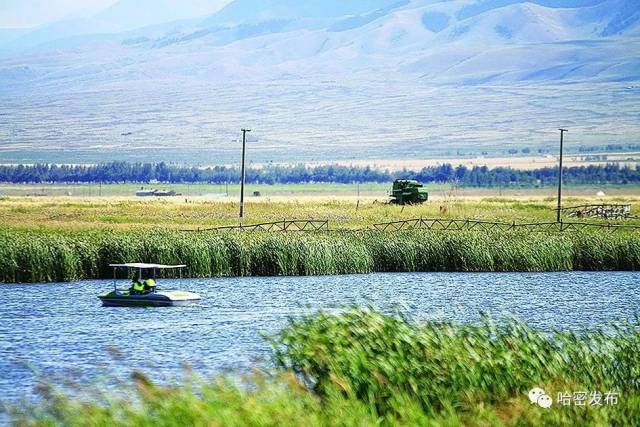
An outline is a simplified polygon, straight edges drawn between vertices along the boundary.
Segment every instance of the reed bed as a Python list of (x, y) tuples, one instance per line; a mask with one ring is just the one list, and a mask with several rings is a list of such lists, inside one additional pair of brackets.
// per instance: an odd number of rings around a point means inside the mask
[(109, 278), (113, 275), (108, 263), (145, 262), (171, 264), (182, 263), (188, 265), (184, 277), (248, 276), (346, 274), (351, 273), (456, 271), (461, 272), (498, 271), (635, 270), (640, 269), (640, 239), (630, 233), (567, 232), (559, 233), (512, 232), (499, 234), (479, 232), (439, 232), (420, 230), (397, 232), (367, 231), (339, 231), (310, 233), (224, 232), (217, 231), (193, 233), (154, 229), (142, 231), (112, 231), (98, 230), (82, 232), (0, 231), (0, 282), (42, 282)]
[[(479, 324), (415, 323), (399, 315), (386, 315), (373, 311), (353, 308), (334, 315), (321, 313), (294, 320), (283, 330), (271, 338), (274, 364), (264, 369), (266, 374), (244, 377), (244, 383), (236, 378), (202, 381), (192, 378), (177, 386), (155, 386), (143, 375), (136, 372), (132, 386), (111, 398), (107, 393), (75, 399), (47, 386), (41, 387), (44, 399), (34, 406), (13, 408), (13, 421), (20, 426), (84, 425), (153, 426), (444, 426), (475, 425), (533, 426), (552, 425), (640, 426), (640, 324), (630, 324), (609, 332), (595, 331), (579, 335), (563, 332), (546, 334), (513, 320), (494, 321), (485, 317)], [(557, 393), (601, 392), (602, 405), (561, 405), (557, 400)], [(553, 400), (552, 406), (545, 409), (529, 401), (528, 390), (540, 386)], [(603, 400), (608, 393), (616, 393), (616, 402)], [(123, 392), (132, 391), (135, 397), (123, 398)]]

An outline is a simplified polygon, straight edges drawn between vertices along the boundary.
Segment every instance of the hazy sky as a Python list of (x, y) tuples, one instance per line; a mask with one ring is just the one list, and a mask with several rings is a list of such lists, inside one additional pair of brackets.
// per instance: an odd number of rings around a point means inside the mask
[(0, 27), (31, 27), (51, 22), (62, 18), (86, 15), (92, 14), (99, 10), (116, 2), (118, 0), (0, 0)]

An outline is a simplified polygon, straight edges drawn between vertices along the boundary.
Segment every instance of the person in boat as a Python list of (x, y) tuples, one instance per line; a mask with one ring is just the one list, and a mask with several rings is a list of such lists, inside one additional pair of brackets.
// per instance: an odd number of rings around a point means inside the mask
[(138, 275), (135, 275), (132, 280), (132, 282), (131, 286), (129, 290), (131, 295), (138, 295), (143, 293), (145, 288)]
[(145, 293), (151, 292), (155, 292), (156, 288), (156, 284), (155, 280), (151, 277), (147, 276), (143, 282), (144, 289)]

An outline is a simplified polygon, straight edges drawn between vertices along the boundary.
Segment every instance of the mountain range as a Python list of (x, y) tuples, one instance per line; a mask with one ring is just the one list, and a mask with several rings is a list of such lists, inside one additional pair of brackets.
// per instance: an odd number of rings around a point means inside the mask
[[(420, 100), (402, 106), (402, 96), (416, 97), (410, 88), (418, 85), (455, 88), (515, 85), (590, 85), (595, 90), (602, 85), (622, 84), (631, 87), (640, 79), (640, 5), (637, 0), (455, 0), (322, 0), (123, 0), (89, 18), (64, 21), (29, 30), (0, 30), (0, 96), (15, 101), (15, 95), (95, 93), (136, 92), (147, 108), (164, 110), (163, 105), (148, 107), (149, 98), (164, 102), (168, 91), (176, 91), (177, 98), (184, 96), (193, 108), (199, 109), (199, 102), (212, 102), (204, 94), (229, 96), (229, 103), (219, 111), (220, 117), (233, 117), (234, 124), (247, 113), (231, 101), (251, 97), (260, 118), (271, 129), (289, 123), (258, 105), (276, 102), (294, 110), (297, 102), (307, 103), (322, 95), (318, 92), (294, 96), (301, 88), (335, 83), (342, 95), (322, 99), (321, 106), (344, 112), (378, 115), (376, 107), (357, 104), (349, 97), (358, 91), (379, 91), (378, 82), (387, 82), (389, 102), (414, 114)], [(278, 131), (266, 137), (276, 145), (289, 143)], [(4, 135), (11, 135), (29, 147), (29, 136), (5, 130)], [(125, 108), (112, 99), (114, 113), (120, 120)], [(586, 126), (599, 127), (600, 111)], [(636, 126), (631, 124), (625, 137), (636, 138)], [(389, 141), (398, 133), (388, 124)], [(539, 129), (527, 129), (530, 139)], [(198, 128), (188, 132), (202, 138)], [(392, 97), (394, 83), (400, 98)], [(151, 141), (140, 135), (140, 145)], [(264, 90), (276, 85), (280, 91)], [(19, 101), (18, 110), (27, 108)], [(306, 140), (310, 146), (317, 137)], [(586, 91), (584, 97), (597, 96)]]
[[(116, 56), (119, 64), (134, 62), (141, 73), (146, 69), (178, 75), (189, 75), (210, 67), (206, 59), (214, 57), (228, 75), (295, 73), (323, 70), (338, 71), (371, 68), (390, 68), (395, 72), (415, 73), (430, 78), (472, 82), (586, 78), (613, 80), (637, 79), (640, 74), (637, 51), (640, 32), (640, 6), (636, 0), (536, 0), (529, 2), (509, 0), (454, 1), (400, 0), (319, 1), (315, 0), (235, 0), (210, 16), (194, 18), (200, 12), (221, 7), (225, 0), (122, 0), (91, 18), (59, 22), (29, 31), (0, 31), (0, 46), (5, 52), (1, 74), (6, 80), (44, 76), (52, 70), (37, 63), (44, 56), (62, 75), (76, 64), (64, 63), (68, 56), (96, 54), (94, 59), (110, 70), (120, 67), (107, 52)], [(11, 66), (25, 65), (23, 74)], [(166, 63), (167, 54), (178, 60)]]

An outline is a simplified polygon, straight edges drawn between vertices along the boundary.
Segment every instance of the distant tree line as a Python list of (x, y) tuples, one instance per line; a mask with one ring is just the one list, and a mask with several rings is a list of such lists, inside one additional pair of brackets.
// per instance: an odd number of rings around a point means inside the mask
[[(463, 186), (481, 187), (512, 186), (526, 187), (556, 185), (558, 169), (549, 167), (532, 170), (519, 170), (505, 167), (491, 168), (484, 166), (467, 167), (444, 165), (426, 167), (419, 171), (404, 170), (398, 171), (379, 170), (368, 167), (330, 165), (309, 167), (303, 165), (291, 166), (270, 166), (247, 169), (246, 175), (248, 183), (278, 184), (323, 182), (324, 183), (389, 182), (398, 178), (419, 180), (424, 183), (440, 183), (455, 182)], [(154, 181), (165, 183), (213, 183), (217, 184), (238, 182), (240, 178), (239, 168), (222, 166), (203, 168), (169, 165), (163, 162), (155, 164), (144, 163), (113, 162), (96, 165), (60, 165), (48, 164), (0, 166), (0, 182), (11, 183), (148, 183)], [(640, 170), (615, 164), (566, 167), (563, 173), (565, 182), (575, 184), (624, 184), (640, 182)]]
[[(445, 165), (424, 168), (418, 172), (400, 173), (404, 177), (413, 177), (425, 183), (435, 183), (456, 182), (463, 186), (478, 187), (515, 186), (528, 187), (556, 185), (558, 177), (558, 167), (548, 167), (530, 170), (522, 170), (505, 167), (489, 168), (485, 166), (476, 166), (469, 168), (462, 166), (454, 167), (446, 163)], [(621, 167), (615, 163), (605, 165), (593, 165), (563, 168), (563, 182), (571, 184), (627, 184), (640, 182), (640, 171), (627, 166)]]

